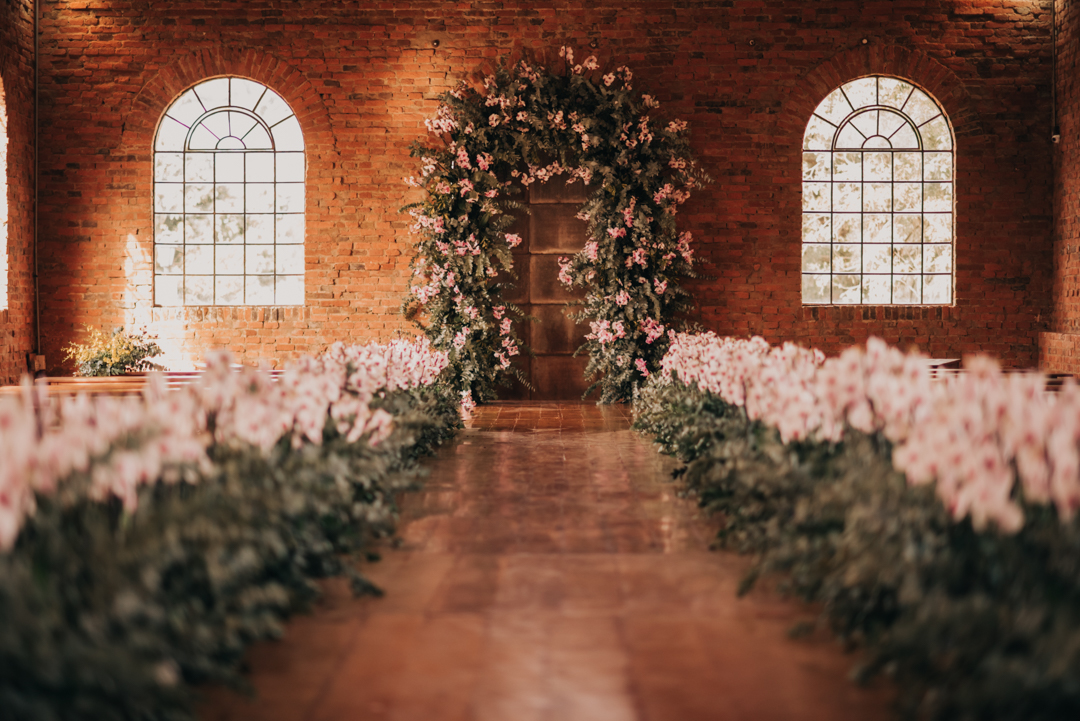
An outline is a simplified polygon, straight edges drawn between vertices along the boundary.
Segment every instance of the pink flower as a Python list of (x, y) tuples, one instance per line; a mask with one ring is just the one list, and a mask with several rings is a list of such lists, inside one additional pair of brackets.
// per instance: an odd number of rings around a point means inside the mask
[(640, 357), (635, 360), (635, 365), (638, 371), (645, 377), (649, 377), (650, 373), (647, 367), (646, 361)]

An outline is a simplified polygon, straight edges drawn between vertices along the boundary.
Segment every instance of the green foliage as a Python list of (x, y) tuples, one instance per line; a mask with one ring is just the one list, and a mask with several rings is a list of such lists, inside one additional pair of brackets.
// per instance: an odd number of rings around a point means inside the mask
[(144, 330), (131, 334), (122, 328), (117, 328), (109, 335), (90, 326), (86, 326), (90, 338), (86, 344), (72, 343), (65, 348), (65, 359), (77, 362), (76, 375), (85, 377), (94, 376), (113, 376), (134, 372), (143, 372), (162, 368), (148, 360), (161, 354), (162, 350), (156, 343), (156, 336), (149, 336)]
[(1026, 507), (1027, 525), (1016, 535), (974, 531), (969, 521), (954, 524), (930, 487), (911, 487), (891, 465), (891, 445), (880, 436), (870, 436), (848, 429), (842, 444), (782, 444), (776, 431), (747, 420), (743, 411), (676, 380), (669, 384), (650, 382), (635, 401), (638, 428), (656, 437), (662, 448), (687, 462), (680, 474), (703, 504), (721, 518), (719, 545), (758, 557), (743, 587), (765, 574), (776, 574), (784, 589), (823, 606), (822, 620), (849, 643), (866, 647), (867, 662), (856, 672), (859, 679), (884, 671), (896, 679), (900, 690), (898, 707), (904, 717), (915, 719), (1060, 719), (1080, 717), (1080, 522), (1062, 523), (1046, 508)]
[(25, 721), (143, 719), (192, 720), (193, 684), (212, 680), (244, 688), (238, 669), (244, 649), (254, 641), (279, 637), (286, 617), (308, 606), (319, 594), (312, 578), (349, 575), (356, 593), (379, 592), (353, 568), (356, 556), (394, 528), (395, 494), (416, 485), (418, 472), (415, 460), (453, 433), (458, 415), (455, 397), (431, 388), (386, 395), (378, 404), (396, 417), (393, 433), (377, 445), (347, 442), (328, 425), (322, 444), (292, 447), (286, 438), (268, 456), (255, 449), (213, 448), (214, 472), (197, 483), (152, 484), (141, 489), (137, 512), (126, 514), (118, 502), (77, 501), (63, 504), (43, 497), (10, 553), (0, 555), (0, 719)]
[(515, 330), (504, 319), (522, 319), (522, 312), (501, 298), (514, 277), (509, 230), (516, 208), (514, 179), (526, 185), (535, 182), (585, 182), (589, 195), (578, 217), (587, 219), (590, 242), (574, 257), (561, 259), (563, 283), (585, 288), (585, 297), (573, 318), (591, 324), (593, 332), (579, 350), (590, 354), (587, 377), (598, 378), (602, 403), (628, 399), (644, 377), (637, 364), (655, 372), (667, 347), (666, 329), (689, 304), (679, 281), (694, 276), (689, 234), (678, 234), (675, 218), (679, 205), (708, 178), (693, 164), (684, 122), (661, 124), (649, 116), (659, 103), (633, 90), (630, 70), (624, 67), (606, 73), (596, 67), (594, 58), (573, 66), (571, 53), (564, 48), (565, 66), (557, 72), (522, 61), (510, 67), (500, 64), (478, 90), (464, 85), (442, 96), (438, 114), (428, 127), (438, 135), (427, 144), (415, 143), (411, 151), (422, 163), (421, 180), (414, 182), (425, 190), (424, 201), (405, 207), (415, 218), (414, 284), (402, 304), (405, 315), (418, 321), (435, 347), (449, 353), (454, 384), (480, 401), (496, 398), (496, 386), (515, 372), (510, 358), (523, 349)]

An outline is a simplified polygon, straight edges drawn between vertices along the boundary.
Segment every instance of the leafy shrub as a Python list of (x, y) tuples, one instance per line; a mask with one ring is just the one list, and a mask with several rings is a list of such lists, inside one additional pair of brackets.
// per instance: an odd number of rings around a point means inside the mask
[[(391, 350), (346, 349), (348, 388), (364, 388), (369, 379), (388, 378), (387, 386), (365, 404), (394, 420), (373, 427), (380, 440), (349, 437), (354, 428), (341, 414), (323, 425), (319, 442), (298, 442), (295, 434), (285, 432), (269, 450), (222, 435), (209, 449), (210, 462), (180, 480), (163, 478), (136, 486), (137, 503), (113, 496), (97, 501), (85, 490), (94, 487), (93, 474), (109, 464), (81, 467), (53, 493), (37, 493), (34, 512), (27, 514), (9, 552), (0, 552), (0, 720), (49, 721), (64, 719), (192, 719), (193, 684), (210, 681), (245, 687), (238, 671), (244, 649), (255, 640), (277, 638), (288, 615), (309, 605), (319, 594), (313, 578), (347, 575), (357, 593), (381, 592), (354, 569), (356, 559), (369, 552), (371, 540), (391, 533), (396, 515), (395, 494), (415, 486), (420, 470), (415, 461), (451, 435), (459, 424), (458, 398), (439, 383), (404, 388)], [(219, 383), (230, 378), (208, 375), (202, 393), (229, 395)], [(308, 388), (321, 377), (313, 371), (287, 381)], [(279, 385), (250, 391), (273, 399), (289, 391)], [(235, 375), (241, 385), (258, 379)], [(423, 355), (404, 353), (406, 363)], [(120, 448), (134, 440), (118, 438)], [(366, 372), (354, 365), (372, 363)]]
[(758, 556), (743, 585), (744, 590), (765, 574), (775, 575), (789, 592), (823, 605), (822, 620), (844, 639), (866, 649), (866, 661), (855, 673), (860, 680), (884, 671), (898, 682), (900, 715), (914, 719), (1060, 719), (1080, 717), (1080, 522), (1062, 522), (1048, 506), (1024, 505), (1025, 526), (1013, 535), (992, 527), (976, 532), (969, 517), (956, 523), (929, 486), (913, 486), (892, 466), (893, 445), (881, 434), (846, 430), (840, 442), (782, 441), (777, 430), (748, 419), (744, 409), (675, 379), (671, 383), (651, 382), (635, 400), (636, 427), (656, 438), (665, 452), (676, 455), (687, 464), (677, 472), (702, 503), (721, 519), (718, 545)]
[(122, 328), (117, 328), (109, 335), (90, 326), (86, 326), (90, 338), (86, 344), (72, 343), (65, 348), (65, 359), (75, 361), (77, 365), (76, 375), (88, 377), (97, 376), (114, 376), (134, 372), (141, 372), (162, 369), (159, 365), (152, 363), (149, 359), (161, 354), (162, 350), (156, 343), (156, 336), (149, 336), (144, 330), (131, 334)]

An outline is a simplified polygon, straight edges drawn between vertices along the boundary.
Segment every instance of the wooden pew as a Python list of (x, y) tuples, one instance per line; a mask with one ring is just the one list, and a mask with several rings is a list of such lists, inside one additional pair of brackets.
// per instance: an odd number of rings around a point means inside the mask
[[(142, 392), (146, 382), (146, 373), (116, 376), (98, 377), (81, 377), (55, 376), (36, 379), (35, 383), (45, 385), (50, 396), (86, 393), (93, 395), (136, 395)], [(196, 381), (201, 375), (203, 371), (163, 371), (167, 387), (171, 390), (178, 390)], [(21, 391), (21, 386), (2, 386), (0, 390), (0, 396), (17, 396)], [(281, 376), (282, 370), (270, 370), (270, 377), (275, 381)]]

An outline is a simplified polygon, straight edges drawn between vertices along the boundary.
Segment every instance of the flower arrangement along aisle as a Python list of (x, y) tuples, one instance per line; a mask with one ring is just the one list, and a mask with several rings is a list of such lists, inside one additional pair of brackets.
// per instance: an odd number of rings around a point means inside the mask
[(446, 437), (459, 424), (459, 397), (439, 382), (448, 359), (424, 341), (348, 347), (337, 344), (321, 357), (301, 359), (275, 379), (255, 369), (231, 370), (228, 354), (212, 354), (198, 383), (169, 393), (162, 377), (151, 373), (142, 397), (50, 397), (27, 384), (21, 398), (0, 398), (0, 698), (0, 717), (34, 721), (58, 719), (192, 719), (192, 683), (210, 680), (244, 685), (237, 671), (244, 648), (253, 641), (280, 636), (282, 620), (318, 595), (312, 578), (347, 574), (357, 592), (377, 590), (354, 570), (350, 558), (393, 527), (395, 493), (415, 484), (415, 459)]
[(904, 716), (922, 719), (1059, 719), (1080, 717), (1080, 431), (1080, 387), (1070, 382), (1057, 394), (1045, 392), (1046, 378), (1040, 373), (1004, 373), (987, 357), (967, 359), (965, 372), (947, 381), (932, 381), (925, 357), (903, 353), (874, 338), (833, 358), (790, 344), (772, 348), (760, 338), (741, 340), (704, 335), (678, 335), (657, 373), (635, 400), (636, 424), (688, 464), (681, 472), (702, 503), (722, 515), (721, 544), (759, 556), (746, 584), (763, 573), (781, 572), (785, 587), (824, 606), (824, 619), (847, 640), (867, 644), (868, 658), (861, 675), (884, 669), (897, 680)]
[(465, 84), (443, 95), (435, 117), (426, 123), (433, 136), (429, 144), (415, 143), (411, 153), (422, 161), (420, 177), (408, 180), (425, 191), (424, 201), (405, 208), (414, 218), (413, 232), (418, 236), (412, 263), (413, 279), (402, 309), (409, 318), (424, 317), (423, 328), (435, 347), (448, 353), (453, 378), (467, 402), (494, 399), (496, 382), (505, 380), (522, 345), (511, 323), (522, 313), (504, 300), (499, 274), (513, 275), (511, 251), (522, 239), (511, 233), (514, 183), (526, 186), (536, 182), (582, 182), (591, 192), (578, 217), (588, 222), (588, 239), (576, 256), (560, 258), (560, 282), (586, 288), (584, 303), (574, 319), (591, 324), (584, 348), (590, 354), (586, 376), (599, 379), (602, 403), (630, 399), (634, 388), (657, 367), (667, 345), (666, 332), (686, 301), (679, 281), (694, 274), (690, 232), (678, 232), (675, 219), (678, 209), (707, 178), (691, 158), (685, 121), (660, 122), (655, 115), (659, 103), (650, 95), (634, 92), (632, 71), (624, 66), (604, 73), (593, 55), (576, 65), (572, 49), (563, 47), (555, 70), (525, 60), (498, 66), (476, 89)]

